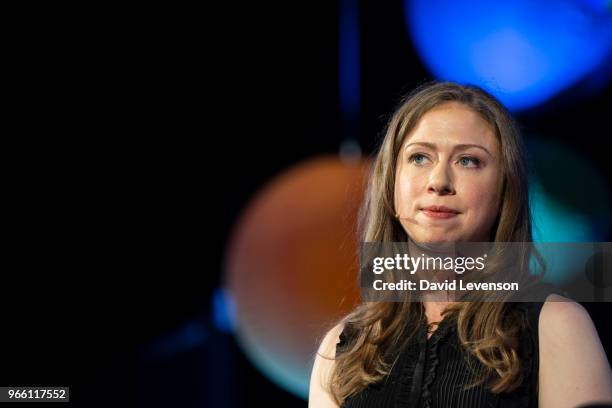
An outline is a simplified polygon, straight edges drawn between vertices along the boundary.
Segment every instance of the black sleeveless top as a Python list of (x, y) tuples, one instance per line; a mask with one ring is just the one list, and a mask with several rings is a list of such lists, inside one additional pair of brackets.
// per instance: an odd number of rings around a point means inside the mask
[[(485, 382), (464, 391), (463, 387), (481, 377), (483, 366), (477, 359), (463, 350), (456, 333), (456, 318), (446, 316), (428, 339), (425, 322), (419, 325), (418, 336), (404, 347), (388, 375), (380, 381), (347, 398), (341, 408), (369, 408), (448, 407), (495, 407), (499, 408), (514, 407), (538, 407), (537, 391), (539, 366), (538, 339), (538, 318), (547, 295), (554, 292), (564, 294), (552, 289), (543, 294), (542, 302), (518, 302), (512, 304), (526, 314), (527, 328), (520, 334), (518, 351), (523, 372), (523, 380), (520, 386), (512, 392), (495, 394), (488, 390)], [(337, 345), (336, 352), (350, 341), (344, 330)], [(471, 360), (469, 365), (465, 359)]]

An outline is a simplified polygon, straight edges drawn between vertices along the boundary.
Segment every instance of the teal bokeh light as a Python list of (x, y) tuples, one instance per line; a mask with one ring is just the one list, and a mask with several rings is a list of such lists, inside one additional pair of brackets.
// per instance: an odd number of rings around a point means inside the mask
[[(602, 241), (607, 239), (611, 223), (610, 210), (610, 192), (605, 178), (598, 170), (592, 161), (583, 156), (578, 152), (558, 142), (533, 140), (528, 143), (530, 155), (530, 165), (534, 174), (530, 182), (530, 194), (533, 238), (535, 242), (554, 242), (561, 243)], [(548, 266), (545, 277), (548, 282), (561, 283), (571, 280), (574, 275), (584, 270), (584, 265), (569, 254), (557, 250), (542, 254)]]

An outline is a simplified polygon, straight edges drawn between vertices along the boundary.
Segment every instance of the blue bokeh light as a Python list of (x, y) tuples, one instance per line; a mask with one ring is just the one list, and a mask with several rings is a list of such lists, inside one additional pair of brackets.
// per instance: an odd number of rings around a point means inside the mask
[(220, 331), (220, 332), (229, 333), (234, 331), (236, 326), (236, 319), (235, 304), (230, 292), (224, 288), (217, 288), (214, 293), (212, 299), (212, 305), (213, 309), (212, 320), (216, 329)]
[(533, 2), (522, 0), (491, 2), (479, 0), (470, 0), (455, 2), (439, 0), (406, 0), (405, 15), (407, 25), (415, 46), (424, 63), (433, 75), (440, 79), (480, 85), (495, 95), (510, 109), (514, 111), (525, 109), (541, 103), (584, 78), (605, 64), (609, 64), (612, 47), (612, 14), (609, 7), (597, 1), (543, 1)]

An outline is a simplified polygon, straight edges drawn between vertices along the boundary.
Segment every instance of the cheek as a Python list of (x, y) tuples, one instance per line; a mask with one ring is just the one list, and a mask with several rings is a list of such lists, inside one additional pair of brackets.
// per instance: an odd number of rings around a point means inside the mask
[(479, 218), (490, 218), (491, 214), (496, 214), (498, 210), (498, 193), (495, 181), (496, 179), (493, 178), (489, 180), (473, 181), (472, 183), (466, 184), (462, 190), (464, 193), (461, 201), (470, 209), (472, 210), (472, 216)]
[(421, 193), (425, 187), (426, 180), (424, 177), (420, 177), (416, 175), (409, 175), (403, 174), (399, 176), (397, 188), (398, 197), (402, 206), (406, 206), (421, 194)]

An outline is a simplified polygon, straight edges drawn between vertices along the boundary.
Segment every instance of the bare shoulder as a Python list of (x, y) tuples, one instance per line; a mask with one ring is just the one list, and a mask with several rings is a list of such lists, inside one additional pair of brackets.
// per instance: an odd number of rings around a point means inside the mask
[(326, 357), (331, 358), (335, 356), (336, 345), (340, 340), (340, 336), (344, 328), (344, 323), (340, 323), (336, 325), (326, 333), (320, 344), (318, 352)]
[(315, 357), (310, 379), (309, 396), (309, 407), (316, 407), (337, 408), (338, 406), (331, 395), (329, 389), (330, 378), (335, 365), (335, 355), (336, 345), (340, 340), (340, 335), (344, 328), (344, 324), (340, 323), (335, 326), (326, 333), (319, 346)]
[[(588, 313), (584, 307), (578, 303), (572, 300), (557, 294), (550, 294), (546, 299), (541, 311), (539, 319), (539, 327), (555, 331), (572, 328), (579, 329), (594, 329), (592, 321)], [(546, 335), (547, 331), (542, 334)]]
[(539, 344), (540, 364), (539, 379), (540, 389), (539, 398), (541, 406), (572, 407), (591, 402), (612, 402), (612, 374), (608, 360), (593, 322), (586, 309), (578, 303), (557, 294), (552, 294), (547, 297), (539, 316)]
[(539, 318), (539, 328), (538, 332), (540, 340), (540, 347), (545, 355), (550, 354), (555, 354), (559, 352), (565, 352), (572, 353), (577, 352), (586, 347), (595, 347), (600, 346), (598, 334), (592, 321), (586, 309), (580, 304), (572, 300), (557, 294), (552, 294), (547, 297), (541, 310)]

